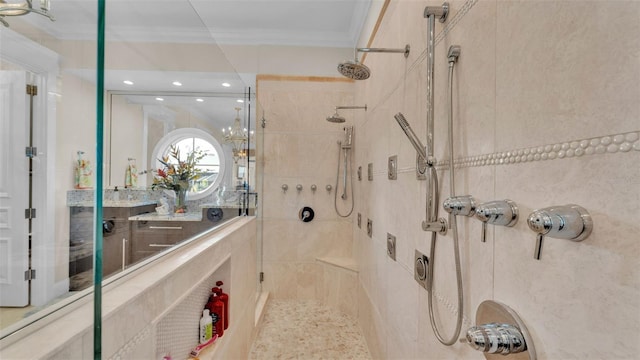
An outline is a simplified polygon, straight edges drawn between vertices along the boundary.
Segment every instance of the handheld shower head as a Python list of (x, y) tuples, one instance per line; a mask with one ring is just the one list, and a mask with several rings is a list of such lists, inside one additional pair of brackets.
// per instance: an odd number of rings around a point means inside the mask
[(418, 154), (423, 160), (427, 161), (427, 156), (426, 152), (425, 147), (418, 138), (410, 126), (408, 122), (402, 113), (397, 113), (394, 117), (406, 135)]
[(337, 68), (340, 73), (344, 76), (354, 80), (367, 80), (370, 76), (370, 69), (365, 65), (356, 60), (354, 61), (349, 60), (339, 64)]

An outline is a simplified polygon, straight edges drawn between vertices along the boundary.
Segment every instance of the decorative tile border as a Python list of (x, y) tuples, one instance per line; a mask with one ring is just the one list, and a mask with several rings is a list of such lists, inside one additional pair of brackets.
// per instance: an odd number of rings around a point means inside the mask
[[(621, 153), (625, 153), (632, 150), (640, 151), (640, 131), (631, 132), (559, 143), (487, 154), (458, 158), (454, 160), (454, 168), (461, 168), (491, 165), (503, 165), (539, 161), (560, 159), (578, 157), (589, 155)], [(449, 160), (444, 160), (437, 164), (436, 169), (444, 169), (449, 167)]]

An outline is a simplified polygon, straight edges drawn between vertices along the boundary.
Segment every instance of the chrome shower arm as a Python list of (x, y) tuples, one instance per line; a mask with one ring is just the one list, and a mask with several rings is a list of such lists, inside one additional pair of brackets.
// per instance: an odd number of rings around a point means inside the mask
[(402, 49), (380, 48), (357, 48), (358, 53), (359, 52), (366, 52), (366, 53), (370, 52), (385, 53), (404, 53), (405, 58), (407, 58), (410, 52), (410, 45), (408, 44)]
[(336, 112), (337, 110), (346, 109), (364, 109), (366, 112), (367, 108), (367, 105), (363, 105), (365, 106), (336, 106), (335, 108)]

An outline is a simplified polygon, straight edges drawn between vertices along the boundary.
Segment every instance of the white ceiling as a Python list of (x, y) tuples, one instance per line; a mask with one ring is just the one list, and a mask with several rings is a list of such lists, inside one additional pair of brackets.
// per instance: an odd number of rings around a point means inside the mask
[[(124, 39), (128, 41), (201, 42), (214, 42), (219, 44), (282, 45), (307, 46), (352, 47), (357, 43), (372, 0), (106, 0), (106, 39)], [(97, 0), (52, 0), (51, 12), (56, 18), (55, 23), (38, 16), (29, 16), (30, 22), (60, 39), (96, 39)]]
[[(337, 62), (348, 59), (342, 54), (352, 54), (352, 49), (357, 45), (370, 8), (377, 0), (106, 0), (105, 36), (108, 41), (143, 42), (175, 42), (204, 43), (218, 45), (224, 53), (225, 46), (273, 46), (306, 47), (305, 53), (313, 52), (309, 47), (323, 48), (308, 56), (316, 62), (290, 60), (291, 64), (280, 64), (281, 68), (289, 66), (316, 66), (319, 61), (325, 61), (324, 68), (335, 76), (340, 76), (335, 69)], [(105, 74), (105, 89), (121, 91), (207, 93), (242, 93), (247, 86), (255, 88), (255, 70), (241, 73), (203, 73), (183, 71), (160, 71), (153, 69), (147, 71), (107, 70)], [(61, 40), (96, 40), (97, 0), (51, 0), (51, 12), (56, 18), (55, 23), (34, 13), (20, 18)], [(230, 124), (235, 116), (236, 96), (222, 96), (213, 108), (210, 104), (197, 103), (193, 112), (205, 117), (217, 128)], [(165, 94), (163, 105), (186, 106), (184, 96), (173, 97)], [(95, 71), (67, 69), (89, 81), (95, 81)], [(323, 55), (327, 48), (335, 48), (340, 57)], [(178, 89), (170, 84), (174, 80), (180, 80), (184, 85)], [(135, 86), (128, 86), (121, 83), (125, 79), (135, 80)], [(143, 98), (145, 103), (152, 103), (156, 100), (155, 96)], [(225, 81), (232, 84), (232, 88), (223, 88), (220, 84)], [(226, 59), (233, 63), (235, 55), (229, 54)], [(274, 72), (263, 68), (263, 72)], [(239, 67), (232, 63), (237, 72)], [(336, 104), (327, 104), (330, 108)]]

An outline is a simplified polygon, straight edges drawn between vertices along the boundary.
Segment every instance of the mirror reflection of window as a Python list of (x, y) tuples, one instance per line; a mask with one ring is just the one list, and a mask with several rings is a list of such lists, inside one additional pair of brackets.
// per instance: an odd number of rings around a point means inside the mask
[[(199, 160), (196, 167), (201, 171), (198, 179), (192, 182), (189, 192), (189, 199), (195, 200), (203, 198), (213, 193), (221, 183), (223, 179), (225, 164), (223, 151), (221, 145), (213, 136), (202, 130), (193, 128), (180, 128), (169, 133), (160, 140), (153, 151), (152, 159), (156, 159), (155, 164), (156, 169), (162, 166), (158, 160), (159, 159), (168, 157), (170, 161), (177, 161), (169, 156), (170, 149), (173, 146), (180, 150), (180, 160), (184, 161), (193, 150), (205, 152), (206, 156)], [(173, 192), (168, 191), (168, 195), (173, 197)]]
[[(197, 163), (196, 167), (200, 172), (199, 178), (192, 182), (191, 187), (189, 191), (193, 194), (199, 193), (207, 190), (210, 186), (214, 184), (220, 172), (220, 156), (214, 146), (206, 140), (198, 137), (191, 137), (180, 140), (173, 144), (180, 151), (180, 160), (185, 161), (189, 153), (195, 150), (205, 153), (205, 156)], [(168, 156), (170, 147), (164, 152), (164, 156)], [(175, 159), (169, 158), (170, 162)]]

